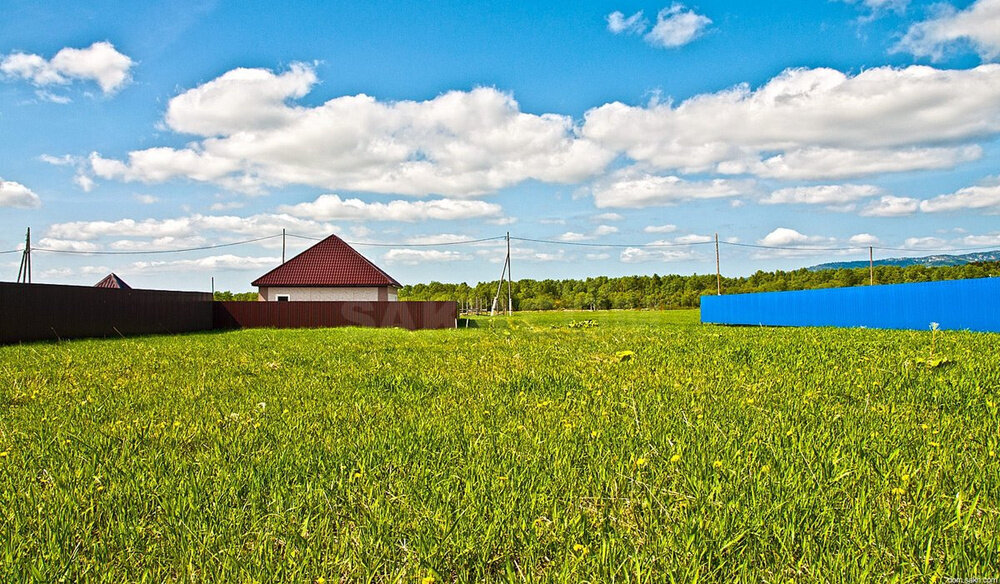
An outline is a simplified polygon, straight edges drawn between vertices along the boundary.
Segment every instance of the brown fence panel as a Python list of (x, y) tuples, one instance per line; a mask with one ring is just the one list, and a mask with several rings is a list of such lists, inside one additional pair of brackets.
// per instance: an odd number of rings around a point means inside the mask
[(458, 304), (451, 301), (413, 302), (339, 301), (254, 302), (226, 301), (214, 303), (214, 327), (222, 329), (243, 328), (312, 328), (348, 326), (405, 328), (410, 330), (456, 328)]
[(129, 290), (43, 284), (25, 284), (0, 282), (0, 344), (40, 340), (188, 332), (213, 329), (211, 293), (166, 291), (133, 289)]
[(155, 334), (170, 334), (214, 329), (253, 328), (310, 328), (349, 326), (406, 328), (410, 330), (456, 328), (458, 304), (454, 302), (214, 302), (210, 293), (148, 290), (131, 290), (43, 284), (0, 283), (0, 344), (44, 340)]

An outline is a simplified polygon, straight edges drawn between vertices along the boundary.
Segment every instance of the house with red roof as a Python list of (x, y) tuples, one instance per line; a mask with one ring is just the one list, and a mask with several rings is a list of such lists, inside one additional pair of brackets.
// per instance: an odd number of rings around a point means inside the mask
[(104, 278), (94, 285), (94, 287), (118, 289), (128, 290), (132, 288), (116, 274), (112, 272), (106, 276)]
[(252, 285), (258, 287), (258, 299), (262, 301), (396, 301), (400, 284), (336, 235), (331, 235), (274, 269), (253, 281)]

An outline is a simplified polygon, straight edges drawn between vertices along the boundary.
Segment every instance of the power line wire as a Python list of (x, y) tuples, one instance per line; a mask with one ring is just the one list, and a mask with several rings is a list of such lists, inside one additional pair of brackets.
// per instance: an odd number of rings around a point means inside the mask
[[(358, 242), (344, 241), (350, 245), (377, 247), (432, 247), (471, 244), (492, 241), (503, 240), (506, 236), (497, 236), (495, 237), (457, 241), (434, 243), (388, 243)], [(317, 241), (325, 239), (288, 233), (287, 236), (302, 239)]]
[(60, 254), (93, 255), (140, 255), (176, 253), (207, 250), (248, 244), (275, 238), (282, 236), (279, 234), (236, 242), (187, 248), (166, 250), (147, 250), (137, 251), (133, 250), (129, 251), (119, 250), (95, 250), (91, 251), (79, 250), (62, 250), (47, 248), (32, 247), (32, 251), (39, 251)]
[(773, 246), (757, 244), (740, 243), (720, 241), (720, 245), (726, 245), (740, 247), (763, 249), (798, 251), (849, 251), (866, 249), (870, 246), (835, 247), (821, 247), (803, 246), (799, 247), (793, 246)]
[[(720, 241), (720, 245), (748, 248), (790, 251), (834, 252), (857, 251), (869, 248), (886, 251), (917, 252), (951, 252), (985, 250), (1000, 247), (1000, 244), (966, 247), (936, 248), (912, 248), (906, 247), (874, 246), (819, 247), (813, 246), (782, 246)], [(60, 254), (87, 255), (146, 255), (180, 253), (209, 250), (249, 244), (281, 237), (281, 233), (257, 238), (220, 244), (164, 250), (70, 250), (36, 247), (32, 247), (33, 251)], [(713, 241), (659, 243), (637, 243), (621, 244), (552, 240), (510, 236), (510, 240), (551, 245), (606, 248), (665, 248), (690, 247), (713, 244)], [(351, 245), (373, 247), (432, 247), (464, 245), (504, 240), (505, 236), (500, 236), (465, 240), (430, 243), (405, 243), (345, 242)], [(288, 233), (287, 236), (305, 240), (320, 241), (325, 238)], [(21, 253), (20, 249), (0, 251), (0, 254)]]
[(611, 244), (552, 240), (536, 239), (511, 236), (511, 240), (548, 244), (561, 245), (612, 248), (625, 248), (648, 247), (658, 248), (661, 247), (667, 248), (672, 247), (687, 247), (691, 246), (712, 244), (712, 241), (696, 242), (656, 243), (630, 244)]
[(900, 248), (894, 247), (872, 246), (878, 250), (901, 251), (926, 252), (943, 252), (966, 251), (970, 251), (992, 249), (1000, 248), (1000, 243), (997, 244), (972, 247), (939, 248)]

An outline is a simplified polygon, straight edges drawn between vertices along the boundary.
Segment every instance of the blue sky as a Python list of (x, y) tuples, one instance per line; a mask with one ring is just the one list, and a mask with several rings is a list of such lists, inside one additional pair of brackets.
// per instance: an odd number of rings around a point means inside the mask
[[(515, 279), (714, 271), (714, 251), (703, 242), (720, 233), (724, 274), (735, 275), (867, 256), (868, 244), (882, 257), (1000, 246), (995, 214), (1000, 207), (1000, 0), (947, 4), (899, 0), (650, 3), (638, 2), (506, 3), (502, 2), (262, 3), (33, 3), (4, 0), (0, 42), (0, 251), (17, 249), (29, 225), (37, 248), (81, 252), (136, 252), (116, 255), (40, 252), (33, 255), (34, 281), (90, 285), (112, 269), (135, 286), (206, 290), (213, 275), (218, 289), (244, 290), (280, 258), (280, 239), (184, 253), (147, 253), (230, 243), (287, 232), (314, 238), (335, 232), (348, 241), (386, 244), (358, 248), (402, 282), (496, 279), (503, 259), (502, 244), (426, 245), (513, 234)], [(0, 279), (15, 279), (20, 254), (0, 254)], [(289, 237), (289, 254), (302, 250), (310, 240)]]

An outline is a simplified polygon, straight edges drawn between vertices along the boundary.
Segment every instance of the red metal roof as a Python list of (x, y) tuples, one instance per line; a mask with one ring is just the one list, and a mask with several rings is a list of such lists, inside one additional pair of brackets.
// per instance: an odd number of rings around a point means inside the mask
[(334, 234), (318, 243), (252, 282), (252, 286), (335, 286), (342, 287), (365, 286), (385, 286), (402, 287), (399, 283)]
[(95, 287), (119, 289), (131, 289), (131, 287), (118, 276), (114, 273), (110, 273), (100, 281), (93, 286)]

